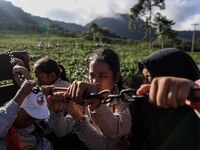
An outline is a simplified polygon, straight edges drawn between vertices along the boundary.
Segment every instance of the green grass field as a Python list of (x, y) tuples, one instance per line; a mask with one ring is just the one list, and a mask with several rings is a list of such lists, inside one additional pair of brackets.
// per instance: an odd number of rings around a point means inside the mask
[[(35, 61), (40, 58), (46, 56), (55, 60), (61, 64), (65, 67), (67, 76), (70, 81), (71, 82), (75, 80), (82, 80), (87, 81), (87, 77), (88, 71), (86, 65), (85, 58), (92, 52), (96, 49), (96, 42), (87, 41), (82, 38), (70, 38), (53, 36), (31, 35), (33, 34), (28, 35), (18, 34), (0, 34), (0, 52), (5, 52), (9, 50), (14, 51), (26, 51), (29, 56), (29, 62), (33, 78), (35, 78), (32, 71), (32, 67)], [(150, 50), (147, 44), (135, 44), (129, 40), (125, 40), (113, 39), (111, 44), (109, 44), (110, 48), (114, 49), (118, 53), (120, 57), (121, 63), (121, 67), (122, 75), (125, 81), (125, 84), (131, 87), (137, 88), (141, 81), (141, 76), (138, 70), (137, 62), (150, 54), (159, 49), (154, 49)], [(193, 53), (189, 53), (194, 59), (197, 63), (200, 67), (200, 62), (199, 55), (200, 57), (200, 52), (195, 52)], [(40, 49), (37, 46), (41, 40), (44, 44), (44, 48)], [(52, 46), (52, 47), (48, 49), (47, 45), (48, 41)], [(60, 42), (60, 47), (56, 47), (56, 42)]]

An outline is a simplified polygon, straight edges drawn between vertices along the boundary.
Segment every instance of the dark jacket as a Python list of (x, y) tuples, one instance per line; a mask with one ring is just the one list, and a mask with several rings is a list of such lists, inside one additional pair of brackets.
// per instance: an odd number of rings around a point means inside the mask
[[(187, 106), (183, 106), (175, 109), (166, 109), (158, 108), (154, 106), (147, 101), (134, 101), (130, 107), (130, 110), (132, 118), (132, 130), (131, 149), (136, 150), (191, 150), (200, 150), (200, 120), (195, 113), (191, 108)], [(165, 76), (170, 76), (183, 77), (194, 81), (200, 78), (200, 73), (198, 68), (196, 64), (190, 56), (186, 53), (180, 50), (172, 48), (169, 48), (156, 51), (138, 63), (141, 71), (145, 65), (152, 77)]]

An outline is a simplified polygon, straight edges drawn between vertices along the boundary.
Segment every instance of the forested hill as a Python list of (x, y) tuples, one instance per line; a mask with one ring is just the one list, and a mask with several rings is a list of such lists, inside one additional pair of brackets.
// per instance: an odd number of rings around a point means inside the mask
[[(144, 34), (144, 30), (134, 30), (132, 31), (128, 29), (129, 20), (128, 15), (129, 14), (116, 14), (116, 16), (114, 17), (109, 17), (111, 18), (105, 17), (101, 17), (97, 18), (90, 23), (89, 23), (85, 26), (88, 28), (91, 24), (92, 22), (97, 24), (98, 26), (102, 27), (106, 27), (112, 32), (119, 36), (124, 37), (130, 38), (136, 40), (140, 40), (142, 39)], [(178, 37), (183, 38), (188, 40), (192, 40), (192, 37), (193, 31), (176, 31)], [(197, 39), (199, 38), (200, 40), (200, 31), (196, 31), (195, 34)], [(141, 23), (143, 23), (143, 21), (141, 20), (138, 21)], [(151, 35), (154, 37), (155, 37), (155, 35)]]
[(87, 29), (80, 25), (70, 23), (66, 23), (57, 21), (53, 21), (47, 18), (37, 17), (38, 16), (33, 16), (29, 13), (24, 12), (21, 8), (16, 7), (10, 2), (4, 0), (0, 0), (0, 30), (16, 31), (21, 32), (31, 32), (46, 33), (53, 32), (51, 33), (58, 32), (68, 32), (66, 31), (74, 32), (78, 32), (87, 31), (85, 30)]
[[(90, 23), (87, 24), (86, 27), (89, 28), (92, 22), (97, 24), (97, 25), (101, 27), (105, 27), (109, 29), (110, 32), (114, 33), (119, 36), (129, 38), (136, 40), (141, 40), (143, 38), (144, 34), (144, 30), (133, 30), (135, 31), (130, 30), (128, 26), (129, 26), (129, 19), (128, 14), (117, 14), (113, 17), (101, 17), (97, 18)], [(137, 21), (142, 24), (144, 22), (141, 20)]]
[[(0, 0), (0, 26), (1, 30), (7, 29), (8, 30), (12, 30), (16, 29), (20, 30), (24, 28), (26, 28), (23, 30), (29, 29), (30, 25), (31, 27), (35, 26), (37, 23), (30, 14), (26, 13), (21, 9), (12, 5), (11, 2), (5, 2), (4, 0)], [(31, 31), (33, 28), (30, 29)]]

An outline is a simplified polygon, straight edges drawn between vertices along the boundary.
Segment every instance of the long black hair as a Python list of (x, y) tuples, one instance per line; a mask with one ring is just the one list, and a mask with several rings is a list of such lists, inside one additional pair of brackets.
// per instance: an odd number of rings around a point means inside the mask
[(54, 74), (55, 72), (56, 77), (59, 78), (59, 77), (63, 80), (68, 81), (68, 79), (67, 79), (65, 70), (64, 66), (63, 66), (52, 59), (49, 59), (48, 57), (44, 57), (40, 59), (34, 64), (34, 69), (44, 73), (49, 74), (53, 72)]

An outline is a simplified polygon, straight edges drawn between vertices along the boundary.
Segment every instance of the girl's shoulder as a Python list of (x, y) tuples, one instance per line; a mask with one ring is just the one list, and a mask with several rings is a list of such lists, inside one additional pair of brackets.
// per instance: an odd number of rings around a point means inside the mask
[(56, 87), (69, 87), (70, 85), (71, 84), (67, 82), (67, 81), (59, 79), (59, 80), (56, 81), (53, 85)]

